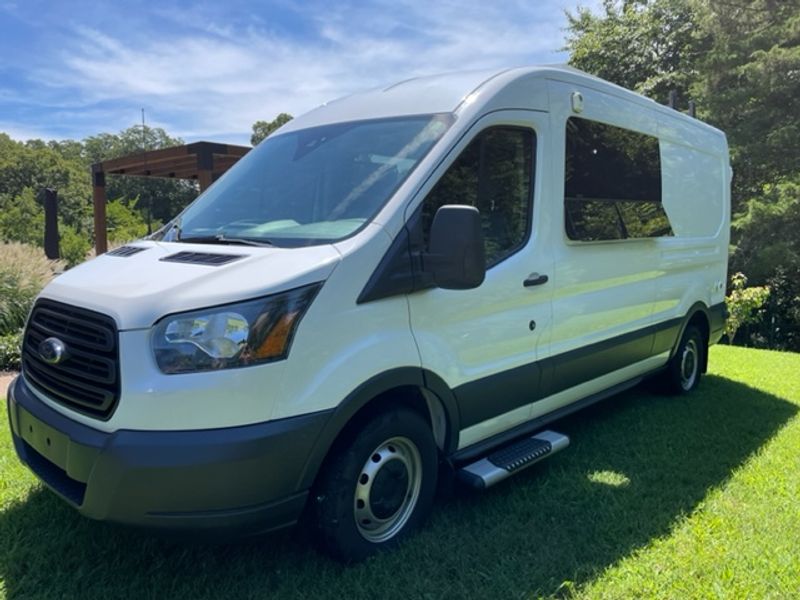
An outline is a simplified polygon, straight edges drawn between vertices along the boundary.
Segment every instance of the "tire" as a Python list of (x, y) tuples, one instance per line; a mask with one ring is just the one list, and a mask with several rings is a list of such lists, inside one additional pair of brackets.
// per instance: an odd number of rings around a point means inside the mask
[(325, 465), (315, 488), (314, 501), (314, 515), (319, 541), (323, 550), (335, 558), (345, 562), (358, 562), (382, 550), (394, 547), (425, 521), (431, 510), (436, 489), (438, 453), (430, 427), (423, 417), (408, 408), (398, 408), (377, 415), (364, 423), (347, 441), (336, 449)]
[(704, 355), (706, 351), (705, 339), (698, 327), (689, 324), (684, 332), (675, 354), (669, 361), (665, 375), (665, 382), (669, 392), (676, 394), (687, 394), (696, 388), (700, 380)]

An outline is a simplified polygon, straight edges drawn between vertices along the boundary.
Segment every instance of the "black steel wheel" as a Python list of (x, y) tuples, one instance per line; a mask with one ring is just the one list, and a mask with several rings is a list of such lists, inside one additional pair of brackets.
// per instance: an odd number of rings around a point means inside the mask
[(313, 498), (319, 540), (324, 550), (336, 558), (348, 562), (360, 561), (382, 549), (394, 546), (424, 522), (430, 512), (436, 489), (438, 453), (429, 424), (421, 415), (407, 408), (398, 408), (373, 417), (355, 430), (355, 437), (337, 446), (323, 468)]

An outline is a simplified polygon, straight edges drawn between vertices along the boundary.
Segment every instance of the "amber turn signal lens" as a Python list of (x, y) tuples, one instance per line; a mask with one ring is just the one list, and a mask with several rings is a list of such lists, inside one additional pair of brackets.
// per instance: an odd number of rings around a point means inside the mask
[(288, 343), (290, 335), (293, 329), (293, 324), (300, 312), (296, 311), (283, 315), (255, 351), (253, 356), (258, 359), (262, 359), (274, 357), (283, 354)]

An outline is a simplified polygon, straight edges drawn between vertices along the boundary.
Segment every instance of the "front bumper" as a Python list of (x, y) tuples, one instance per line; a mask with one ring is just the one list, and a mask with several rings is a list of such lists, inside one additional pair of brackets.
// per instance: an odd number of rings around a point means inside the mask
[(57, 494), (87, 517), (140, 526), (201, 532), (207, 530), (235, 535), (248, 535), (277, 529), (295, 523), (303, 509), (308, 493), (300, 483), (314, 445), (332, 411), (326, 411), (252, 425), (218, 429), (183, 431), (144, 431), (122, 430), (106, 433), (76, 422), (46, 405), (34, 395), (21, 375), (13, 381), (7, 393), (8, 411), (14, 445), (19, 458)]

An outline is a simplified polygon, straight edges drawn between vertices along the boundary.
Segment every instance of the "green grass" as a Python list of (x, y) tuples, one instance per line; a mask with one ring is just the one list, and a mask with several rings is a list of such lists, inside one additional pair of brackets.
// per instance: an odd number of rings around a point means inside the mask
[(202, 546), (176, 543), (80, 517), (45, 489), (16, 461), (6, 433), (0, 443), (0, 593), (9, 598), (106, 598), (129, 597), (198, 598), (413, 598), (642, 597), (665, 598), (789, 598), (800, 594), (800, 355), (715, 346), (711, 356), (711, 371), (694, 394), (680, 398), (655, 395), (642, 386), (558, 423), (554, 428), (570, 435), (573, 444), (562, 453), (479, 495), (462, 491), (438, 506), (427, 528), (395, 552), (352, 567), (339, 566), (316, 553), (306, 530), (296, 529), (255, 542), (234, 545)]

